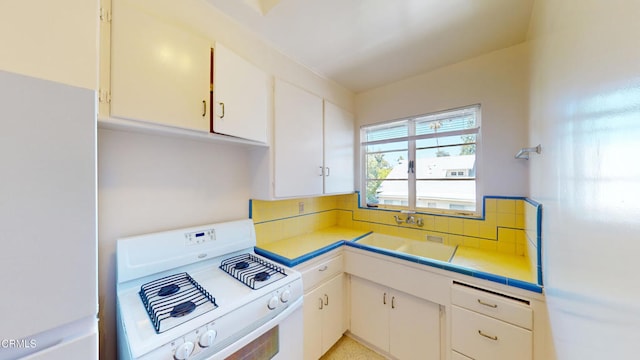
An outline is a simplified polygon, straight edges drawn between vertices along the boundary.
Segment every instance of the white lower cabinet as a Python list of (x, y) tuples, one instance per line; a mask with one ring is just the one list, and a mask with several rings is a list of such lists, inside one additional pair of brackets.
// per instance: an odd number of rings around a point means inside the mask
[(400, 360), (420, 359), (425, 360), (440, 359), (440, 306), (436, 304), (402, 292), (353, 276), (351, 280), (351, 333)]
[[(470, 358), (476, 360), (531, 360), (533, 353), (532, 311), (529, 307), (526, 300), (519, 300), (515, 298), (458, 285), (454, 285), (452, 292), (452, 317), (451, 321), (452, 333), (451, 340), (453, 359), (465, 359)], [(459, 357), (463, 355), (468, 357)]]
[(345, 288), (346, 284), (343, 269), (343, 255), (334, 256), (330, 255), (310, 262), (297, 268), (302, 274), (305, 294), (304, 299), (304, 360), (317, 360), (338, 341), (347, 329), (346, 297)]
[(345, 331), (343, 324), (344, 314), (344, 274), (339, 274), (324, 284), (304, 296), (304, 336), (305, 340), (304, 349), (304, 358), (310, 360), (317, 360), (337, 342)]

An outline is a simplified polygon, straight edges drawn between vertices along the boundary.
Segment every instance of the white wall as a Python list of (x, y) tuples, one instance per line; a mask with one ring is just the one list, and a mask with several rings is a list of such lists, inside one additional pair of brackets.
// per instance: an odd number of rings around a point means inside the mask
[(72, 0), (52, 1), (30, 0), (2, 0), (0, 6), (0, 69), (44, 79), (90, 89), (97, 89), (98, 77), (98, 40), (99, 8), (100, 0)]
[(116, 240), (121, 237), (244, 218), (248, 218), (249, 180), (248, 152), (240, 146), (197, 141), (120, 131), (100, 129), (98, 141), (99, 190), (98, 207), (99, 241), (99, 285), (101, 321), (101, 359), (115, 359), (116, 336), (115, 331), (115, 252)]
[(637, 358), (640, 351), (640, 291), (637, 268), (640, 243), (640, 169), (635, 158), (640, 147), (640, 49), (638, 45), (640, 2), (624, 0), (538, 0), (535, 5), (531, 29), (531, 66), (529, 143), (542, 143), (542, 154), (532, 156), (530, 173), (531, 197), (543, 204), (543, 232), (542, 236), (544, 276), (557, 359), (624, 359)]
[(529, 146), (527, 139), (527, 69), (528, 53), (526, 45), (519, 45), (481, 56), (358, 94), (356, 98), (356, 110), (358, 125), (362, 125), (454, 108), (478, 103), (482, 105), (482, 122), (481, 126), (482, 146), (478, 151), (479, 163), (478, 179), (485, 195), (506, 195), (523, 196), (528, 195), (528, 161), (514, 159), (514, 155), (520, 148)]

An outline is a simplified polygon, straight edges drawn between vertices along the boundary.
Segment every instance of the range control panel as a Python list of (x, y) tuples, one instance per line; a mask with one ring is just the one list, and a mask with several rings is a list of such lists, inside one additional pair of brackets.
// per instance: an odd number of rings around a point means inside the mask
[(186, 246), (202, 244), (207, 242), (211, 242), (216, 240), (215, 229), (211, 228), (205, 230), (187, 233), (185, 233), (185, 244)]

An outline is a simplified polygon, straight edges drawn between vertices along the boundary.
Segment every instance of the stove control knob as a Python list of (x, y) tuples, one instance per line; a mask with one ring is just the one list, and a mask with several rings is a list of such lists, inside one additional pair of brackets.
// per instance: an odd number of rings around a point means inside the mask
[(203, 334), (201, 335), (199, 339), (199, 343), (200, 347), (205, 348), (210, 346), (214, 343), (213, 342), (217, 335), (217, 332), (214, 330), (208, 330)]
[(280, 300), (284, 303), (288, 302), (289, 301), (291, 297), (291, 293), (289, 289), (285, 289), (281, 294), (280, 296)]
[(195, 347), (194, 343), (190, 341), (186, 341), (186, 342), (182, 344), (177, 347), (174, 354), (174, 358), (177, 360), (184, 360), (188, 358), (192, 353)]
[(267, 305), (269, 309), (274, 310), (277, 306), (279, 304), (279, 300), (277, 295), (273, 295), (269, 300), (268, 304)]

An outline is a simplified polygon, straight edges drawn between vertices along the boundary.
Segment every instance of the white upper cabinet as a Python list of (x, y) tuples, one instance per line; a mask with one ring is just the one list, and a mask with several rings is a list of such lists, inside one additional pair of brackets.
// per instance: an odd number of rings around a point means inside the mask
[(209, 111), (211, 42), (206, 38), (175, 22), (168, 20), (165, 15), (154, 12), (153, 0), (112, 0), (111, 73), (111, 101), (110, 116), (114, 117), (160, 123), (166, 125), (209, 132), (210, 128), (210, 115)]
[(347, 112), (315, 95), (284, 81), (275, 80), (275, 143), (274, 147), (275, 159), (275, 197), (292, 197), (353, 192), (354, 188), (354, 179), (353, 116)]
[(324, 194), (346, 193), (354, 191), (354, 118), (352, 114), (325, 100), (324, 107)]
[(275, 197), (312, 196), (322, 194), (323, 186), (323, 126), (322, 122), (323, 110), (323, 102), (321, 98), (286, 82), (276, 79), (275, 88), (275, 127), (274, 131), (275, 171)]
[(228, 49), (220, 43), (215, 43), (213, 67), (214, 71), (214, 105), (213, 132), (242, 138), (264, 143), (268, 143), (268, 93), (271, 86), (271, 78), (263, 71)]

